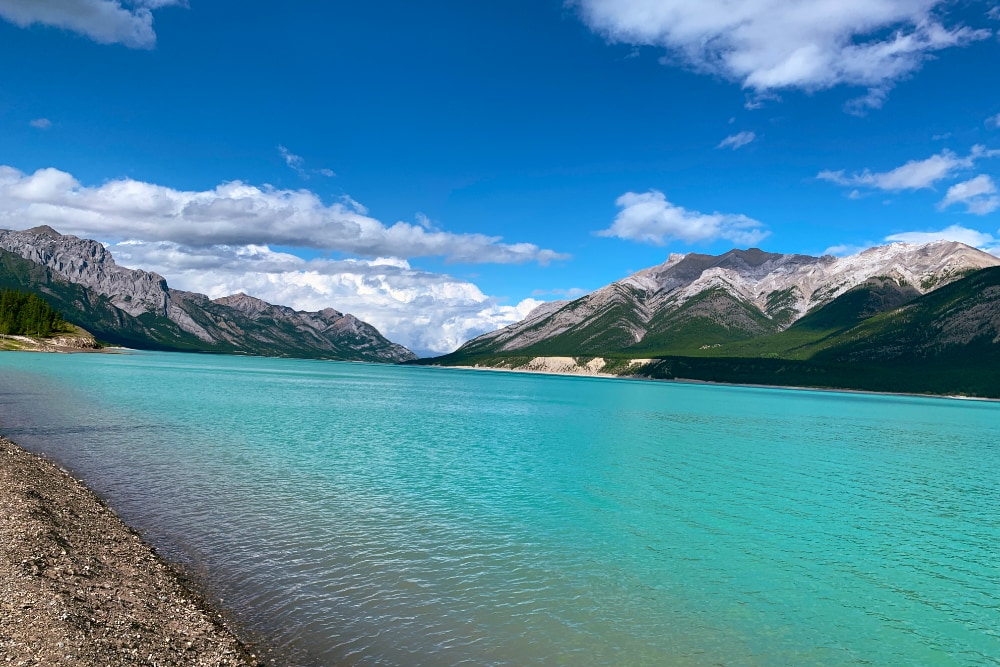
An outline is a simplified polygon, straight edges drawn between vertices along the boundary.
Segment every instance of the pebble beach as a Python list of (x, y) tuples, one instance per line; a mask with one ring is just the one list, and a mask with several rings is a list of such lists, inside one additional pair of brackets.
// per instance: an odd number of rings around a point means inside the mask
[(175, 571), (89, 489), (52, 462), (28, 452), (0, 436), (0, 665), (43, 665), (116, 666), (121, 665), (242, 667), (262, 664), (227, 626), (223, 616), (209, 607)]

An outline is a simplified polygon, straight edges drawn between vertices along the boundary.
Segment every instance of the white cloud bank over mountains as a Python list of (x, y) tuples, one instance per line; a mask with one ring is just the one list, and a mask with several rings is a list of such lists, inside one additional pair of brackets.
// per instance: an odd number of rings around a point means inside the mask
[(1000, 240), (991, 234), (957, 225), (953, 225), (938, 231), (915, 231), (899, 233), (886, 237), (885, 242), (900, 242), (920, 244), (941, 240), (960, 242), (1000, 257)]
[(307, 190), (279, 190), (268, 186), (258, 187), (233, 180), (206, 191), (183, 191), (130, 179), (113, 180), (96, 187), (84, 186), (68, 173), (49, 167), (28, 175), (8, 166), (0, 166), (0, 219), (49, 225), (64, 232), (107, 240), (171, 241), (191, 248), (218, 245), (235, 246), (257, 244), (332, 250), (365, 257), (391, 256), (408, 258), (438, 256), (453, 262), (480, 263), (523, 263), (533, 261), (543, 264), (569, 256), (528, 243), (503, 244), (500, 237), (429, 230), (418, 224), (397, 222), (389, 226), (366, 214), (366, 209), (350, 199), (327, 205), (316, 194)]
[(185, 0), (131, 0), (126, 6), (118, 0), (0, 0), (0, 17), (23, 28), (38, 24), (61, 28), (82, 34), (99, 43), (108, 44), (119, 43), (132, 48), (154, 48), (156, 40), (153, 24), (152, 10), (171, 5), (183, 5)]
[(121, 265), (157, 272), (167, 276), (171, 287), (204, 293), (214, 298), (242, 291), (272, 303), (313, 311), (328, 307), (351, 313), (372, 324), (389, 338), (424, 356), (450, 352), (471, 338), (521, 320), (541, 302), (530, 297), (515, 305), (503, 304), (500, 299), (483, 294), (475, 284), (445, 275), (413, 269), (406, 260), (394, 258), (332, 260), (322, 259), (306, 260), (292, 254), (273, 251), (266, 246), (256, 245), (191, 248), (170, 242), (125, 241), (108, 247)]
[(867, 87), (869, 92), (855, 103), (856, 108), (880, 107), (891, 85), (919, 69), (934, 52), (988, 38), (992, 31), (947, 24), (938, 12), (951, 4), (944, 0), (571, 0), (589, 27), (614, 42), (665, 48), (668, 55), (663, 59), (666, 64), (676, 63), (741, 83), (744, 88), (768, 96), (781, 89), (824, 90), (841, 84)]
[[(124, 178), (93, 187), (83, 186), (69, 173), (49, 168), (26, 174), (8, 166), (0, 166), (0, 228), (21, 229), (46, 224), (61, 232), (104, 241), (121, 265), (159, 272), (175, 287), (218, 297), (242, 291), (274, 303), (311, 311), (332, 306), (371, 322), (388, 337), (422, 354), (449, 352), (469, 338), (520, 320), (541, 301), (529, 298), (516, 305), (505, 305), (502, 299), (486, 295), (472, 283), (446, 275), (412, 269), (407, 258), (435, 256), (457, 262), (516, 264), (532, 261), (542, 263), (569, 257), (528, 243), (504, 244), (499, 237), (438, 231), (424, 219), (415, 224), (400, 222), (388, 226), (367, 214), (367, 209), (349, 197), (328, 206), (309, 190), (279, 190), (231, 181), (208, 191), (184, 191)], [(369, 259), (306, 259), (270, 250), (272, 245), (340, 252)]]

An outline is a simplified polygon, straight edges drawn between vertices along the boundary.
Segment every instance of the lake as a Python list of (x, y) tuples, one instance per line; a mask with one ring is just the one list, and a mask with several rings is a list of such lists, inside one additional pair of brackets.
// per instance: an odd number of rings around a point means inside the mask
[(234, 619), (273, 647), (281, 665), (711, 665), (1000, 664), (1000, 403), (946, 399), (719, 386), (296, 360), (141, 352), (117, 355), (0, 353), (0, 432), (33, 451), (47, 453), (86, 482), (168, 559), (181, 564)]

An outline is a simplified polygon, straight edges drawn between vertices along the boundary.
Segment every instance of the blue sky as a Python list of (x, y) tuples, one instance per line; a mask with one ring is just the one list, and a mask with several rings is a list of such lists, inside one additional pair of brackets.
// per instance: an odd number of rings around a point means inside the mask
[(710, 252), (753, 246), (777, 252), (846, 253), (891, 240), (954, 238), (994, 252), (1000, 245), (1000, 41), (1000, 11), (995, 0), (615, 0), (468, 2), (273, 3), (215, 0), (0, 0), (0, 227), (25, 228), (40, 224), (106, 242), (122, 264), (158, 271), (175, 286), (220, 296), (238, 290), (299, 308), (333, 307), (357, 314), (422, 354), (446, 352), (470, 337), (521, 318), (537, 301), (580, 295), (681, 252)]

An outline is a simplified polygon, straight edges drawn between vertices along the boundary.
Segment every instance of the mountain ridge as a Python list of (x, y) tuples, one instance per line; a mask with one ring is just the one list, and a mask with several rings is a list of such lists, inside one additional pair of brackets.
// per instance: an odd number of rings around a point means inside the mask
[[(86, 320), (84, 302), (99, 310), (106, 322), (128, 323), (126, 340), (133, 346), (188, 350), (384, 362), (393, 363), (415, 359), (416, 355), (404, 347), (387, 340), (371, 325), (351, 315), (329, 308), (316, 312), (299, 311), (283, 306), (277, 306), (244, 294), (231, 295), (213, 300), (205, 295), (170, 288), (164, 278), (156, 273), (119, 266), (109, 251), (99, 242), (61, 234), (47, 225), (22, 231), (0, 230), (0, 249), (52, 273), (48, 277), (21, 265), (18, 269), (21, 273), (36, 273), (43, 282), (62, 281), (83, 288), (93, 294), (75, 296), (69, 303), (81, 305), (78, 319)], [(115, 335), (110, 325), (101, 331)]]
[(450, 355), (414, 362), (427, 365), (468, 366), (591, 375), (595, 374), (747, 384), (992, 397), (1000, 399), (1000, 264), (1000, 259), (960, 244), (944, 242), (919, 245), (893, 244), (845, 258), (780, 255), (757, 250), (735, 251), (718, 256), (675, 255), (657, 267), (650, 267), (573, 301), (543, 304), (518, 324), (474, 339)]
[[(480, 336), (460, 347), (454, 354), (537, 352), (548, 354), (586, 354), (610, 351), (645, 353), (685, 350), (671, 342), (697, 338), (696, 329), (716, 329), (714, 333), (706, 332), (703, 344), (714, 345), (732, 338), (748, 338), (782, 331), (813, 310), (832, 301), (867, 280), (879, 276), (913, 287), (920, 295), (956, 279), (970, 271), (1000, 265), (1000, 258), (956, 242), (941, 241), (924, 244), (893, 244), (871, 248), (847, 257), (768, 253), (758, 249), (735, 250), (716, 256), (695, 253), (671, 255), (666, 262), (640, 271), (573, 301), (542, 304), (520, 322)], [(686, 318), (688, 333), (677, 333), (685, 324)]]

